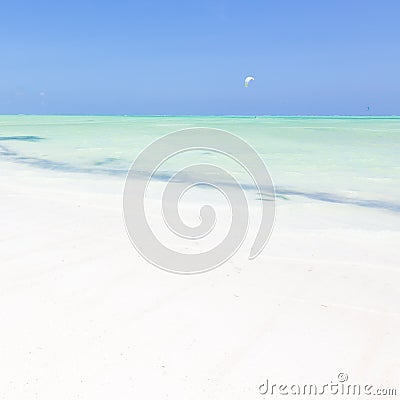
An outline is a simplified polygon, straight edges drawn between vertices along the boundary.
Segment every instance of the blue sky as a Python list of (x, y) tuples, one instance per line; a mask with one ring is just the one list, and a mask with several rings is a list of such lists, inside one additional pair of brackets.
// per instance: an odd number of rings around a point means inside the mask
[[(334, 0), (330, 1), (270, 0), (126, 1), (31, 1), (9, 0), (3, 3), (0, 18), (0, 114), (14, 113), (69, 114), (173, 114), (306, 115), (366, 115), (400, 115), (400, 1), (396, 0)], [(248, 89), (243, 88), (243, 80), (248, 73), (256, 78)]]

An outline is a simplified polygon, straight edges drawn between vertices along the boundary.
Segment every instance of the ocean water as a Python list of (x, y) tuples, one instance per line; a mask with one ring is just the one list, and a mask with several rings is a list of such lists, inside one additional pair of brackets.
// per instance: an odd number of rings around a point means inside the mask
[[(400, 212), (400, 117), (227, 117), (107, 116), (0, 116), (0, 159), (27, 165), (31, 167), (79, 174), (86, 173), (101, 174), (124, 178), (135, 157), (149, 144), (159, 137), (176, 130), (193, 127), (207, 127), (227, 130), (246, 140), (261, 156), (268, 168), (274, 182), (277, 194), (289, 201), (295, 197), (307, 198), (319, 201), (354, 205), (387, 210), (391, 212)], [(243, 183), (249, 183), (246, 173), (237, 165), (239, 175), (243, 176)], [(168, 168), (173, 172), (174, 167), (171, 163)]]

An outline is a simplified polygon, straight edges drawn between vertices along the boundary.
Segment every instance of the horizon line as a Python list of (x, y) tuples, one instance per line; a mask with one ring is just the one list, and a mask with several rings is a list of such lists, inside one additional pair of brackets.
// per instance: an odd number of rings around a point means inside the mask
[(378, 114), (377, 115), (351, 114), (292, 114), (288, 115), (278, 114), (265, 114), (261, 115), (243, 114), (89, 114), (85, 113), (79, 114), (74, 113), (70, 114), (56, 113), (49, 114), (29, 113), (14, 113), (12, 114), (0, 114), (0, 117), (11, 116), (54, 116), (99, 117), (173, 117), (204, 117), (237, 118), (315, 118), (400, 118), (400, 115)]

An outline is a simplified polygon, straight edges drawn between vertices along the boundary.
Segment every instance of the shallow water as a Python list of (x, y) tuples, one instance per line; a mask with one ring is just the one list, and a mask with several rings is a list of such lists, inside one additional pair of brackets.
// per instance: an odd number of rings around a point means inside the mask
[[(400, 117), (194, 117), (102, 116), (20, 116), (0, 116), (0, 157), (15, 162), (27, 164), (33, 167), (80, 173), (91, 173), (106, 174), (124, 177), (135, 157), (149, 144), (159, 137), (173, 131), (191, 127), (209, 127), (227, 130), (241, 137), (254, 147), (266, 163), (279, 194), (288, 198), (299, 196), (324, 201), (385, 209), (400, 212)], [(240, 166), (236, 165), (238, 175), (249, 188), (251, 182)], [(168, 176), (178, 165), (170, 162), (163, 176)], [(213, 159), (213, 155), (203, 153), (204, 159)]]

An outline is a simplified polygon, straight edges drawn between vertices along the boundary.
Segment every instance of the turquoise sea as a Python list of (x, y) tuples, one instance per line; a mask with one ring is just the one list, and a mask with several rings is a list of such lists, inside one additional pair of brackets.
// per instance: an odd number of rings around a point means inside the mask
[(138, 153), (157, 138), (172, 131), (192, 127), (209, 127), (227, 130), (243, 138), (256, 149), (267, 165), (279, 195), (289, 200), (295, 196), (326, 202), (348, 204), (400, 212), (400, 117), (264, 117), (130, 116), (40, 116), (14, 115), (0, 117), (0, 159), (22, 164), (35, 168), (80, 174), (85, 173), (102, 174), (123, 178)]

